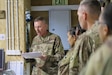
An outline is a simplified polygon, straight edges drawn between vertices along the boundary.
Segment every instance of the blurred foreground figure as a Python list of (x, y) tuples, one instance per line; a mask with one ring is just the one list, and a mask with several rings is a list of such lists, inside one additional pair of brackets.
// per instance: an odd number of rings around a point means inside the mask
[[(107, 70), (109, 74), (111, 70), (112, 73), (111, 69), (107, 69), (107, 67), (109, 68), (110, 66), (108, 64), (108, 60), (109, 58), (112, 54), (112, 3), (111, 3), (107, 5), (104, 9), (100, 16), (98, 21), (97, 22), (99, 26), (99, 34), (102, 41), (103, 42), (105, 43), (101, 46), (101, 47), (96, 50), (96, 51), (91, 57), (86, 67), (81, 71), (80, 75), (101, 75), (99, 74), (104, 75), (110, 75), (105, 73), (107, 73)], [(111, 65), (112, 67), (112, 64)]]

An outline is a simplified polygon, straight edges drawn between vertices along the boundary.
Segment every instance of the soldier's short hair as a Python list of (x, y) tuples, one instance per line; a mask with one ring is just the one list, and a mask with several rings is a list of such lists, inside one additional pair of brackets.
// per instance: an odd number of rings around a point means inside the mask
[(46, 19), (44, 17), (40, 16), (36, 17), (34, 20), (34, 22), (41, 21), (42, 21), (46, 24), (47, 24)]
[(101, 12), (101, 6), (99, 2), (100, 1), (94, 0), (82, 0), (80, 3), (80, 5), (82, 5), (86, 7), (88, 12), (93, 15), (95, 15), (99, 16)]

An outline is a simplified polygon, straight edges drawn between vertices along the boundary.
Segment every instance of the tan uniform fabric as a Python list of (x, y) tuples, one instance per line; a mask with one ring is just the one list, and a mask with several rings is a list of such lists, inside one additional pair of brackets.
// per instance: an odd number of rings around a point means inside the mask
[(74, 53), (70, 59), (69, 70), (69, 75), (78, 75), (78, 74), (85, 65), (87, 62), (91, 54), (101, 45), (101, 41), (99, 36), (98, 29), (99, 25), (97, 24), (93, 25), (93, 27), (89, 30), (85, 32), (87, 33), (82, 34), (77, 40), (75, 44), (74, 51), (73, 53), (77, 52), (76, 56)]
[(100, 74), (98, 75), (112, 75), (112, 54), (106, 62)]
[(93, 53), (95, 49), (99, 47), (101, 43), (100, 40), (98, 32), (98, 27), (99, 27), (96, 23), (92, 28), (81, 35), (79, 36), (75, 43), (75, 45), (73, 49), (74, 50), (70, 50), (65, 57), (61, 60), (59, 64), (59, 68), (58, 75), (78, 75), (78, 74), (84, 65), (85, 65), (89, 58), (91, 54), (92, 53)]
[(71, 48), (64, 57), (59, 63), (58, 66), (59, 66), (58, 71), (58, 75), (69, 75), (69, 69), (70, 57), (72, 56), (73, 52), (73, 48)]
[[(112, 37), (108, 39), (108, 41), (99, 48), (97, 50), (91, 57), (86, 67), (81, 71), (80, 75), (100, 75), (101, 72), (104, 66), (108, 60), (108, 59), (112, 54)], [(108, 74), (107, 73), (107, 75), (108, 75)]]
[(64, 56), (64, 52), (60, 37), (54, 34), (50, 33), (48, 33), (48, 35), (44, 37), (41, 37), (37, 35), (33, 40), (31, 47), (31, 50), (34, 51), (42, 52), (44, 54), (49, 56), (47, 57), (46, 61), (44, 61), (38, 58), (36, 58), (36, 63), (37, 63), (35, 67), (33, 69), (32, 75), (57, 75), (58, 67), (58, 63), (62, 58)]

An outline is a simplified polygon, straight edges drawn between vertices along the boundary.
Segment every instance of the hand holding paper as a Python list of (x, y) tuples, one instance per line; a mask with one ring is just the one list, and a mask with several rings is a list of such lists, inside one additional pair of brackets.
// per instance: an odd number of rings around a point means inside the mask
[(42, 53), (38, 52), (30, 52), (26, 53), (22, 53), (24, 54), (20, 55), (26, 59), (31, 59), (38, 58), (42, 56)]
[(44, 61), (48, 58), (47, 57), (46, 55), (41, 55), (39, 58)]

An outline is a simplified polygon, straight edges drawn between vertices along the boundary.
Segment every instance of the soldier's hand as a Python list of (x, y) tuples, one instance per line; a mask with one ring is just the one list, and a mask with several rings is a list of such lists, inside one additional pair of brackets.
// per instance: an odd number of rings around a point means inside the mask
[(41, 60), (45, 61), (47, 59), (47, 55), (43, 55), (39, 57)]

